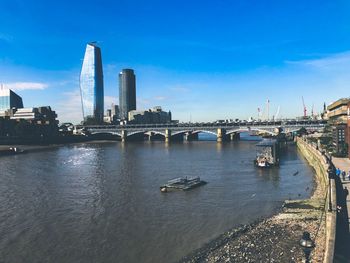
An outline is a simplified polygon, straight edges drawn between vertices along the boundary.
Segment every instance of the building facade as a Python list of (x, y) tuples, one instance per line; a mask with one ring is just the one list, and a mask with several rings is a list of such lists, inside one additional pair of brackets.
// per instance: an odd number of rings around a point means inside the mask
[(347, 131), (346, 136), (346, 140), (348, 147), (348, 157), (350, 160), (350, 146), (349, 148), (350, 142), (350, 101), (347, 105), (347, 128), (346, 126)]
[(133, 110), (136, 110), (136, 83), (134, 71), (131, 69), (123, 69), (119, 74), (119, 99), (120, 119), (127, 120), (128, 118), (128, 113)]
[(21, 97), (11, 90), (9, 89), (0, 89), (0, 111), (6, 111), (13, 108), (23, 108), (23, 102)]
[(113, 104), (115, 103), (112, 103), (111, 108), (111, 114), (112, 118), (116, 120), (119, 119), (120, 114), (119, 107), (120, 106)]
[(328, 105), (327, 110), (327, 118), (330, 124), (335, 124), (333, 125), (342, 124), (346, 124), (347, 122), (347, 118), (348, 104), (350, 101), (350, 99), (348, 98), (342, 98)]
[(52, 110), (50, 106), (41, 106), (43, 107), (25, 108), (17, 109), (17, 110), (11, 118), (13, 120), (25, 120), (32, 123), (36, 124), (57, 125), (58, 125), (58, 120), (56, 120), (57, 116), (56, 112)]
[(328, 105), (327, 110), (327, 115), (328, 123), (332, 128), (332, 140), (335, 152), (339, 156), (344, 156), (348, 155), (348, 148), (349, 143), (348, 134), (348, 111), (350, 100), (349, 98), (342, 98)]
[(83, 62), (80, 77), (80, 87), (81, 97), (83, 116), (85, 121), (88, 119), (93, 119), (99, 122), (103, 122), (104, 110), (104, 92), (103, 73), (102, 62), (101, 49), (94, 43), (87, 44)]
[(172, 119), (170, 110), (169, 112), (164, 112), (160, 106), (156, 106), (151, 109), (147, 110), (141, 110), (139, 111), (135, 110), (129, 111), (128, 116), (129, 122), (136, 124), (160, 124), (171, 123)]

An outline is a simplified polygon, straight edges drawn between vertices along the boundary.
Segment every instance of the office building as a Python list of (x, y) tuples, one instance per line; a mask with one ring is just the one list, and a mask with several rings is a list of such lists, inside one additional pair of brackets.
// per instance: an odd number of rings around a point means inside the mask
[(93, 119), (97, 122), (102, 122), (104, 114), (104, 94), (103, 73), (102, 64), (101, 49), (94, 43), (87, 44), (84, 58), (80, 78), (80, 86), (82, 106), (84, 120)]
[(160, 106), (156, 106), (151, 109), (147, 110), (142, 110), (136, 111), (138, 110), (133, 110), (128, 113), (128, 116), (129, 122), (136, 124), (160, 124), (171, 123), (171, 112), (164, 112)]
[(0, 111), (6, 111), (13, 108), (23, 108), (23, 102), (21, 97), (11, 90), (10, 89), (2, 88), (0, 90)]
[(123, 69), (119, 74), (119, 99), (120, 115), (120, 119), (127, 120), (128, 118), (128, 113), (133, 110), (136, 110), (136, 90), (135, 75), (133, 70), (131, 69)]
[(112, 103), (111, 108), (111, 112), (112, 118), (116, 120), (119, 119), (120, 112), (119, 110), (119, 106), (114, 104), (115, 103)]
[(40, 107), (26, 108), (17, 109), (17, 110), (11, 118), (13, 120), (18, 120), (16, 121), (25, 120), (33, 124), (52, 125), (58, 125), (58, 120), (56, 120), (57, 116), (56, 112), (52, 110), (50, 106), (44, 106)]

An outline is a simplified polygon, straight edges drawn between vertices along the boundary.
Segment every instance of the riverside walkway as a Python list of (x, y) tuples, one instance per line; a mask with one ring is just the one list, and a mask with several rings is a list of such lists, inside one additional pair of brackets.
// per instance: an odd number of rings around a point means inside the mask
[[(340, 180), (343, 187), (342, 188), (343, 190), (346, 186), (350, 192), (350, 182), (348, 177), (348, 173), (350, 170), (350, 159), (346, 158), (337, 158), (333, 157), (332, 160), (335, 167), (345, 171), (346, 172), (346, 176), (344, 181), (341, 175), (340, 178)], [(347, 219), (349, 226), (349, 231), (350, 229), (350, 217), (349, 219), (350, 211), (350, 195), (347, 195), (346, 199), (347, 213)]]
[(332, 161), (336, 168), (346, 172), (345, 181), (341, 175), (337, 180), (338, 184), (337, 191), (337, 205), (342, 206), (342, 211), (341, 211), (337, 221), (337, 233), (335, 255), (334, 262), (350, 262), (350, 250), (349, 252), (350, 238), (349, 234), (350, 226), (350, 195), (345, 196), (344, 192), (345, 186), (350, 192), (350, 181), (348, 177), (348, 173), (350, 170), (350, 160), (347, 158), (337, 158), (333, 157)]

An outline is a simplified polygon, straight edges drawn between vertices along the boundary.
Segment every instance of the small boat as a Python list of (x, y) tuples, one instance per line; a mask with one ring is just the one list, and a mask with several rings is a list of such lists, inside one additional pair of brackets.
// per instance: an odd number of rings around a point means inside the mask
[(0, 150), (0, 155), (14, 155), (18, 154), (25, 153), (25, 150), (21, 149), (20, 149), (17, 147), (10, 147), (10, 148), (2, 150)]
[(264, 167), (269, 167), (272, 165), (265, 159), (267, 158), (257, 158), (256, 163), (257, 166), (259, 167), (266, 168)]
[(165, 184), (161, 186), (160, 187), (160, 191), (163, 193), (167, 192), (170, 190), (185, 190), (183, 191), (189, 190), (202, 185), (206, 184), (206, 182), (199, 179), (201, 178), (199, 177), (186, 178), (188, 177), (184, 178), (177, 178), (170, 180)]
[(18, 154), (23, 153), (26, 151), (17, 147), (10, 147), (9, 150), (11, 152), (14, 154)]

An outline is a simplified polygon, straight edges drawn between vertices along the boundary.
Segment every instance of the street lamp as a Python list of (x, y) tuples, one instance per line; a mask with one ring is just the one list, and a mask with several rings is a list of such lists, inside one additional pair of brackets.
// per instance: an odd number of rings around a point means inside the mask
[(299, 242), (299, 244), (302, 248), (304, 252), (305, 256), (305, 263), (309, 263), (309, 257), (311, 253), (312, 250), (315, 246), (314, 242), (312, 241), (310, 237), (310, 233), (308, 232), (303, 232), (303, 235)]
[(331, 165), (329, 165), (327, 170), (328, 176), (328, 212), (332, 212), (332, 208), (331, 193), (331, 179), (335, 178), (334, 177), (335, 172), (334, 171), (334, 167)]

